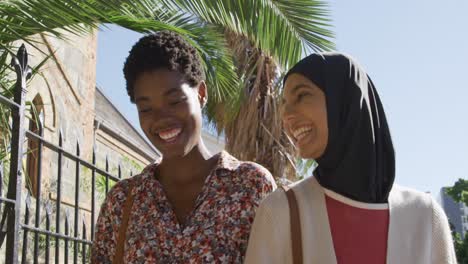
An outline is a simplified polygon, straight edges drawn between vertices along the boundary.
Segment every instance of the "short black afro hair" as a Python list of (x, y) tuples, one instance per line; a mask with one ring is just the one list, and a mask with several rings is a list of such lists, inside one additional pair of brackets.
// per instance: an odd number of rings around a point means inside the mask
[(130, 97), (131, 102), (135, 103), (134, 92), (134, 83), (138, 76), (143, 73), (162, 68), (180, 72), (191, 86), (195, 86), (205, 79), (204, 73), (200, 58), (197, 53), (196, 49), (187, 42), (179, 35), (170, 31), (161, 31), (143, 36), (132, 48), (125, 62), (123, 71), (126, 82), (127, 91)]

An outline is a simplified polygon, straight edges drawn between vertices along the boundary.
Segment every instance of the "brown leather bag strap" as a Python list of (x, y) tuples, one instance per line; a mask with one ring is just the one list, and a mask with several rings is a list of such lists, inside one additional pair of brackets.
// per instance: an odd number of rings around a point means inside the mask
[(115, 254), (113, 259), (112, 264), (123, 264), (124, 250), (125, 242), (126, 238), (126, 234), (130, 213), (133, 203), (133, 199), (134, 199), (132, 191), (133, 189), (133, 181), (130, 181), (126, 200), (124, 204), (122, 215), (122, 219), (118, 234)]
[(289, 209), (290, 218), (290, 222), (291, 238), (292, 244), (293, 264), (303, 264), (302, 240), (301, 224), (300, 219), (299, 210), (297, 200), (293, 190), (286, 186), (281, 186), (285, 192), (287, 197), (290, 210)]

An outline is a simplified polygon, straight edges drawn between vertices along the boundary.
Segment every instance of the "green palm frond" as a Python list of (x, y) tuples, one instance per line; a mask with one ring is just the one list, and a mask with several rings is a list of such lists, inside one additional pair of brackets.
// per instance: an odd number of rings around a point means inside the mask
[(305, 52), (334, 49), (334, 45), (330, 40), (333, 36), (329, 26), (330, 20), (328, 16), (327, 5), (322, 1), (300, 0), (220, 0), (216, 1), (208, 0), (194, 0), (190, 1), (178, 0), (162, 0), (167, 4), (176, 4), (181, 8), (190, 12), (210, 23), (221, 26), (238, 34), (246, 36), (254, 45), (275, 58), (283, 69), (287, 69), (301, 58)]
[[(24, 41), (35, 47), (35, 40), (32, 36), (42, 32), (64, 39), (69, 35), (86, 34), (94, 31), (99, 25), (112, 24), (143, 33), (165, 30), (177, 32), (197, 49), (202, 58), (207, 76), (210, 100), (205, 112), (220, 132), (230, 122), (237, 123), (235, 131), (250, 125), (250, 134), (245, 137), (255, 139), (261, 146), (272, 144), (271, 138), (280, 135), (275, 107), (276, 98), (281, 92), (279, 78), (283, 72), (302, 58), (305, 54), (315, 51), (334, 49), (328, 9), (324, 1), (316, 0), (82, 0), (78, 1), (62, 0), (0, 0), (0, 52), (8, 52), (12, 42), (18, 40)], [(276, 136), (266, 135), (257, 124), (251, 125), (260, 120), (271, 122), (265, 126), (274, 131)], [(227, 141), (247, 149), (254, 147), (250, 140), (246, 145), (232, 139)], [(302, 164), (300, 174), (308, 174), (308, 168), (313, 167), (310, 161)], [(255, 118), (250, 121), (243, 116), (239, 117), (240, 109), (247, 109), (246, 113)], [(0, 86), (7, 91), (9, 86), (6, 77), (0, 80)], [(265, 156), (266, 152), (262, 149), (255, 157)], [(1, 70), (9, 71), (5, 67), (0, 67), (0, 76), (5, 76)], [(265, 120), (266, 113), (274, 118)], [(272, 156), (270, 163), (278, 159)]]
[(112, 1), (104, 0), (88, 0), (80, 1), (58, 0), (12, 0), (0, 2), (0, 45), (5, 45), (19, 39), (23, 40), (34, 46), (31, 36), (38, 33), (47, 32), (57, 37), (64, 38), (63, 31), (74, 34), (82, 34), (89, 33), (102, 23), (111, 23), (138, 32), (145, 33), (163, 30), (170, 30), (178, 33), (188, 40), (199, 52), (203, 60), (207, 74), (207, 80), (210, 86), (210, 94), (214, 102), (222, 101), (228, 97), (237, 83), (237, 79), (231, 57), (227, 50), (222, 33), (217, 27), (203, 23), (177, 10), (168, 9), (166, 5), (158, 4), (158, 1), (142, 0)]
[(302, 178), (304, 178), (312, 175), (313, 170), (316, 168), (317, 164), (315, 160), (311, 159), (305, 159), (297, 158), (296, 161), (296, 167), (297, 177)]
[(233, 63), (231, 54), (227, 47), (223, 33), (221, 28), (202, 21), (198, 18), (188, 13), (174, 7), (170, 8), (166, 5), (163, 5), (156, 1), (146, 0), (139, 0), (138, 5), (134, 3), (133, 9), (126, 8), (123, 16), (109, 18), (109, 22), (139, 32), (147, 32), (159, 30), (156, 23), (162, 23), (176, 29), (175, 31), (179, 33), (187, 39), (189, 43), (196, 47), (202, 59), (207, 77), (207, 82), (209, 86), (209, 104), (214, 104), (228, 100), (232, 97), (238, 85), (238, 78)]

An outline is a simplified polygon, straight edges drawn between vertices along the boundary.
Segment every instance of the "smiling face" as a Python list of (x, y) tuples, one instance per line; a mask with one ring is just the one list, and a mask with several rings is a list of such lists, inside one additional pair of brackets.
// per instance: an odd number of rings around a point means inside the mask
[(166, 160), (172, 157), (181, 157), (186, 155), (199, 144), (201, 139), (202, 117), (201, 105), (205, 103), (206, 99), (206, 87), (203, 81), (196, 87), (191, 87), (184, 79), (183, 75), (176, 71), (170, 71), (166, 69), (158, 69), (151, 71), (141, 73), (136, 79), (134, 85), (134, 95), (139, 115), (140, 125), (146, 135), (153, 144), (163, 155)]
[(303, 158), (316, 159), (322, 156), (326, 148), (328, 141), (328, 129), (326, 103), (325, 93), (311, 81), (300, 74), (295, 73), (289, 75), (285, 83), (283, 102), (281, 109), (281, 115), (285, 131), (293, 141), (299, 152), (299, 155)]

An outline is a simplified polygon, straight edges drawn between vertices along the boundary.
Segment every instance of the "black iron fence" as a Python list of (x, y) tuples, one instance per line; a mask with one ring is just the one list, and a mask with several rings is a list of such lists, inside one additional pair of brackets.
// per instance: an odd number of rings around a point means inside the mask
[[(101, 169), (96, 166), (96, 151), (93, 147), (92, 161), (88, 162), (81, 157), (80, 146), (77, 142), (74, 153), (64, 150), (62, 132), (59, 130), (58, 145), (44, 139), (42, 120), (38, 120), (38, 129), (34, 132), (30, 131), (25, 127), (26, 115), (26, 107), (25, 96), (27, 79), (31, 76), (31, 71), (28, 65), (28, 55), (24, 44), (12, 60), (12, 65), (15, 69), (17, 80), (13, 100), (0, 95), (0, 103), (9, 106), (12, 112), (12, 128), (8, 175), (3, 175), (4, 169), (2, 160), (0, 165), (0, 252), (4, 252), (5, 263), (11, 264), (22, 263), (89, 263), (90, 250), (94, 236), (94, 225), (98, 211), (96, 197), (96, 191), (97, 181), (104, 183), (105, 194), (109, 189), (111, 184), (120, 180), (122, 176), (120, 165), (117, 176), (111, 175), (107, 158), (105, 169)], [(42, 195), (43, 165), (43, 153), (44, 147), (56, 154), (57, 175), (54, 199), (47, 199)], [(32, 190), (25, 187), (25, 174), (22, 166), (25, 156), (23, 148), (26, 139), (36, 143), (37, 168), (35, 178), (37, 182)], [(65, 204), (63, 200), (63, 165), (65, 158), (75, 164), (74, 199), (73, 204)], [(91, 181), (91, 208), (89, 214), (84, 214), (80, 208), (81, 195), (80, 186), (83, 180)], [(83, 167), (90, 170), (91, 177), (85, 179), (81, 177)], [(3, 182), (7, 182), (7, 191), (5, 197), (3, 191)]]

